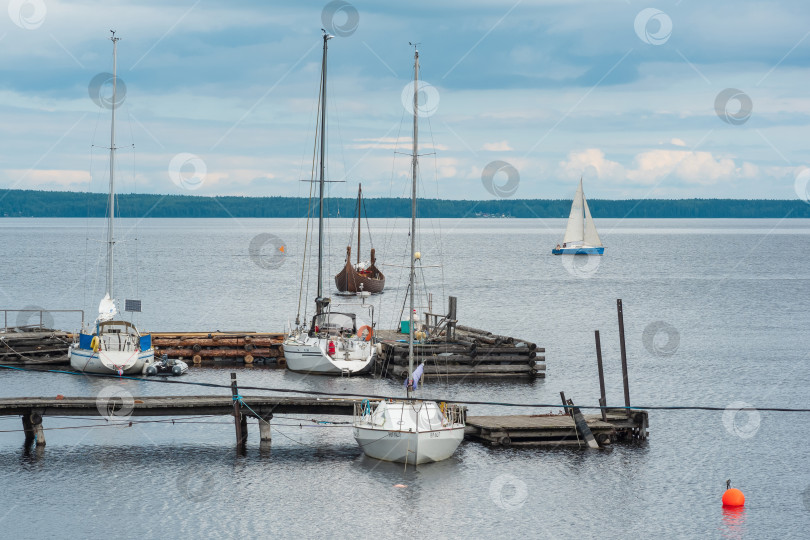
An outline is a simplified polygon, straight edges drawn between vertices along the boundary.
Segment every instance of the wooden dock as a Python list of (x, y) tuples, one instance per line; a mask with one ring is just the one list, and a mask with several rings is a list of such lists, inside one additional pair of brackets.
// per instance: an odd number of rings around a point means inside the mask
[[(217, 363), (274, 364), (281, 366), (286, 365), (282, 346), (284, 333), (237, 331), (234, 332), (151, 332), (156, 357), (166, 354), (169, 358), (186, 360), (189, 364), (202, 365)], [(56, 330), (38, 329), (34, 331), (20, 331), (0, 332), (0, 364), (13, 365), (69, 365), (68, 348), (75, 338), (72, 333)]]
[[(269, 444), (271, 440), (270, 424), (274, 414), (298, 414), (310, 416), (351, 416), (362, 399), (324, 398), (274, 396), (240, 396), (233, 377), (232, 395), (176, 396), (151, 396), (133, 397), (122, 391), (106, 395), (103, 391), (96, 397), (42, 397), (0, 398), (0, 416), (21, 416), (26, 441), (45, 446), (45, 430), (42, 419), (47, 416), (102, 416), (113, 422), (125, 422), (131, 417), (174, 417), (208, 415), (226, 415), (234, 417), (238, 448), (244, 448), (247, 441), (247, 417), (258, 418), (261, 445)], [(535, 446), (586, 445), (585, 437), (568, 414), (555, 415), (467, 416), (466, 436), (493, 446)], [(600, 446), (635, 439), (647, 439), (647, 411), (634, 411), (629, 414), (620, 409), (609, 411), (606, 422), (596, 415), (586, 415), (586, 421)]]
[[(466, 435), (494, 446), (556, 446), (565, 445), (586, 446), (586, 440), (569, 414), (553, 414), (547, 415), (471, 416), (467, 417)], [(607, 415), (607, 420), (603, 421), (601, 415), (584, 415), (585, 420), (598, 444), (604, 446), (618, 441), (643, 440), (647, 438), (647, 411), (634, 411), (629, 414), (623, 409), (611, 409)]]
[[(416, 363), (424, 363), (424, 377), (426, 381), (490, 378), (545, 378), (546, 372), (545, 349), (527, 340), (512, 337), (496, 335), (483, 330), (458, 325), (449, 339), (441, 332), (437, 339), (414, 342), (414, 354)], [(407, 376), (409, 347), (405, 339), (407, 335), (391, 331), (382, 331), (377, 333), (381, 340), (381, 352), (376, 356), (375, 373), (392, 378), (403, 379)]]

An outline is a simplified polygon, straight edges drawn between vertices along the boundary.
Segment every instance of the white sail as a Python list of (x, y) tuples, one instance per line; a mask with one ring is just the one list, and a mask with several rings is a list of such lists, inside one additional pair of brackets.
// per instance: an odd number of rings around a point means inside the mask
[(583, 204), (582, 180), (574, 197), (563, 241), (566, 245), (573, 242), (582, 242), (584, 237)]
[(583, 193), (582, 201), (583, 199), (584, 213), (584, 243), (589, 246), (594, 247), (601, 247), (602, 243), (597, 231), (586, 200)]

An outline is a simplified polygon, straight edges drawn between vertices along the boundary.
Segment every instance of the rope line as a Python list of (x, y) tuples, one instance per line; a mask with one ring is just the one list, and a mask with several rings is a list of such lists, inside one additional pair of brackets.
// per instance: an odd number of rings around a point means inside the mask
[[(424, 397), (413, 400), (428, 401), (451, 401), (458, 404), (532, 408), (563, 408), (567, 410), (576, 407), (580, 409), (603, 410), (613, 409), (634, 410), (684, 410), (725, 411), (729, 407), (687, 405), (682, 406), (666, 405), (645, 405), (627, 406), (607, 405), (603, 406), (595, 405), (569, 405), (537, 403), (520, 403), (489, 401), (466, 400), (462, 399), (450, 400), (438, 398)], [(197, 386), (231, 390), (231, 385), (225, 384), (195, 382), (170, 379), (151, 379), (123, 375), (86, 373), (61, 370), (46, 370), (26, 368), (16, 366), (0, 365), (2, 369), (71, 375), (76, 376), (122, 379), (162, 384), (176, 384)], [(343, 393), (254, 386), (240, 386), (240, 390), (250, 390), (308, 395), (338, 398), (391, 400), (396, 401), (403, 401), (402, 396), (389, 396), (354, 393)], [(763, 412), (810, 412), (810, 408), (766, 407), (752, 407), (735, 408), (735, 410), (747, 410)]]

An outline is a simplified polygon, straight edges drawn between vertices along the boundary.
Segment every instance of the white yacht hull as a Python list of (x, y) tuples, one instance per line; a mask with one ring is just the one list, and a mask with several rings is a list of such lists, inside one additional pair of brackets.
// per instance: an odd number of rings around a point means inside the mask
[(283, 344), (285, 358), (288, 369), (295, 372), (310, 374), (331, 375), (352, 375), (365, 373), (371, 370), (374, 353), (374, 345), (370, 342), (355, 340), (331, 340), (335, 345), (335, 354), (331, 356), (327, 353), (330, 339), (314, 337), (303, 334), (298, 336), (290, 336)]
[(354, 426), (354, 437), (366, 455), (379, 460), (412, 464), (420, 464), (441, 461), (448, 458), (453, 454), (464, 438), (464, 425), (458, 425), (458, 427), (445, 428), (432, 431), (412, 432)]
[(119, 374), (119, 370), (124, 374), (142, 374), (147, 366), (154, 362), (154, 350), (150, 349), (146, 351), (95, 351), (72, 347), (69, 354), (71, 368), (75, 370), (88, 373), (111, 374)]

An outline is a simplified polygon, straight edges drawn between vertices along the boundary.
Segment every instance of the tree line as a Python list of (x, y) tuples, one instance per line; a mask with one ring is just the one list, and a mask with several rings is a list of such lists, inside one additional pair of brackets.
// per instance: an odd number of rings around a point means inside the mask
[[(306, 217), (308, 211), (317, 216), (317, 201), (294, 197), (258, 197), (137, 194), (121, 194), (116, 197), (117, 217), (187, 218), (225, 218), (229, 217), (282, 218)], [(728, 199), (644, 199), (610, 200), (593, 199), (588, 201), (592, 215), (596, 218), (810, 218), (810, 204), (800, 200)], [(102, 193), (19, 190), (0, 190), (0, 217), (105, 217), (107, 213), (107, 195)], [(482, 217), (547, 218), (566, 218), (570, 210), (571, 200), (524, 199), (472, 200), (419, 199), (419, 217), (467, 218)], [(364, 214), (368, 217), (410, 217), (410, 200), (403, 198), (369, 198), (364, 200)], [(333, 217), (354, 217), (356, 213), (356, 198), (327, 198), (324, 205), (324, 214)]]

